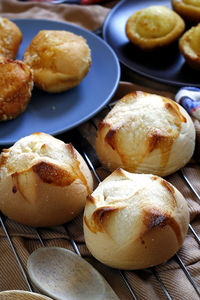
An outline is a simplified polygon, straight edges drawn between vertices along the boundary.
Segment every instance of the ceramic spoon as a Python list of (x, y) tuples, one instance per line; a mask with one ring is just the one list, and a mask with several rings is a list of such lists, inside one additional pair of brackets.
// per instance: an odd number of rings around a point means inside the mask
[(57, 247), (43, 247), (34, 251), (29, 257), (27, 265), (30, 278), (34, 285), (43, 293), (57, 300), (109, 300), (120, 300), (109, 285), (96, 269), (94, 268), (86, 261), (78, 255), (66, 249)]

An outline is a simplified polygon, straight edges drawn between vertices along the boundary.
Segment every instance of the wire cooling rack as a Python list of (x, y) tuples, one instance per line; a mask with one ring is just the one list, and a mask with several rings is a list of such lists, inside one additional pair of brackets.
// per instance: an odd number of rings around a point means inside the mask
[[(79, 152), (84, 158), (92, 172), (98, 183), (100, 183), (101, 179), (96, 171), (100, 164), (98, 161), (95, 151), (88, 139), (81, 134), (76, 128), (70, 132), (68, 138)], [(22, 262), (18, 254), (11, 237), (6, 227), (6, 217), (2, 214), (0, 214), (0, 223), (11, 248), (14, 256), (25, 281), (28, 290), (34, 293), (34, 289), (32, 286)], [(195, 300), (200, 298), (200, 288), (195, 280), (190, 273), (186, 265), (180, 255), (177, 252), (173, 258), (175, 259), (184, 273), (191, 286), (194, 289), (196, 296)], [(164, 284), (156, 267), (149, 268), (149, 270), (157, 281), (159, 287), (163, 293), (163, 300), (167, 299), (171, 300), (173, 299), (168, 290), (168, 286)], [(125, 288), (127, 289), (131, 299), (140, 300), (140, 294), (134, 290), (134, 288), (127, 278), (126, 271), (120, 270), (119, 271), (120, 276), (124, 283)], [(200, 201), (200, 197), (197, 191), (191, 182), (186, 175), (184, 169), (181, 169), (179, 172), (181, 176), (189, 187), (197, 199), (197, 201)], [(70, 242), (75, 253), (81, 256), (78, 245), (70, 235), (68, 228), (68, 224), (64, 224), (65, 231), (67, 236), (70, 240)], [(200, 244), (200, 239), (191, 224), (189, 224), (189, 230), (192, 234), (199, 246)], [(40, 234), (40, 229), (34, 229), (35, 233), (39, 242), (41, 246), (45, 247), (45, 242), (42, 238)], [(93, 134), (97, 129), (97, 125), (92, 118), (89, 122), (92, 128)], [(110, 111), (111, 107), (112, 106), (108, 105), (107, 107)], [(121, 298), (122, 300), (126, 300), (126, 298)], [(63, 139), (63, 136), (60, 137)]]

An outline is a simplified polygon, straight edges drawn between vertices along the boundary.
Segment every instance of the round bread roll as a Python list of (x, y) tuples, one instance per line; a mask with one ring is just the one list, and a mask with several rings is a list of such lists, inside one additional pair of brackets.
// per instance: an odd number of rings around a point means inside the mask
[(45, 133), (35, 133), (19, 140), (11, 147), (2, 151), (0, 158), (0, 210), (8, 217), (22, 224), (34, 226), (52, 226), (62, 224), (69, 221), (80, 213), (84, 208), (87, 195), (91, 193), (93, 186), (93, 179), (90, 171), (82, 157), (74, 148), (71, 144), (67, 144)]
[(165, 176), (174, 172), (182, 167), (189, 161), (193, 154), (195, 145), (195, 130), (193, 122), (187, 112), (179, 105), (173, 101), (165, 97), (140, 91), (137, 91), (126, 95), (118, 102), (99, 125), (98, 128), (96, 142), (96, 149), (98, 157), (103, 166), (111, 171), (120, 167), (130, 172), (143, 173), (151, 173), (161, 176)]
[(33, 75), (31, 70), (26, 64), (21, 61), (17, 60), (11, 60), (4, 57), (0, 55), (0, 88), (1, 92), (0, 101), (0, 121), (4, 121), (13, 119), (24, 112), (30, 100), (33, 87)]
[(186, 21), (188, 21), (191, 23), (196, 23), (200, 22), (200, 1), (198, 0), (171, 0), (171, 3), (174, 10), (175, 11)]
[(0, 55), (2, 55), (10, 59), (14, 59), (16, 58), (19, 47), (22, 41), (22, 33), (18, 26), (14, 23), (6, 18), (4, 18), (0, 17)]
[(188, 31), (187, 30), (181, 38), (179, 44), (179, 48), (185, 59), (187, 64), (192, 68), (198, 70), (200, 70), (200, 24), (196, 25), (198, 26), (191, 27)]
[(136, 174), (127, 172), (121, 169), (117, 169), (101, 183), (93, 193), (87, 198), (84, 214), (84, 234), (86, 245), (94, 257), (101, 262), (111, 267), (130, 270), (148, 268), (165, 262), (173, 256), (179, 249), (182, 245), (188, 229), (189, 219), (189, 212), (187, 204), (181, 193), (169, 183), (162, 178), (154, 175), (146, 174)]
[(67, 31), (42, 30), (34, 37), (24, 54), (23, 61), (33, 69), (34, 73), (34, 82), (37, 87), (45, 91), (54, 93), (64, 91), (78, 85), (83, 79), (89, 71), (91, 64), (91, 51), (86, 41), (83, 37)]
[(132, 14), (128, 19), (126, 23), (126, 34), (128, 38), (133, 44), (137, 46), (143, 50), (153, 50), (157, 48), (164, 47), (170, 44), (179, 38), (183, 32), (185, 28), (185, 24), (182, 18), (177, 14), (175, 12), (164, 6), (155, 5), (140, 10)]

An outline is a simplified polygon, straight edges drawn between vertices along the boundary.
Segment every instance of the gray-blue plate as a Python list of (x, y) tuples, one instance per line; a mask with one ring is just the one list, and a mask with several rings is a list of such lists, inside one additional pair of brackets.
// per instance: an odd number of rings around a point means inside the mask
[[(165, 48), (150, 52), (146, 52), (141, 50), (132, 44), (128, 39), (125, 32), (125, 26), (129, 16), (133, 13), (141, 9), (154, 5), (163, 5), (171, 9), (172, 9), (171, 2), (170, 0), (139, 0), (141, 1), (133, 0), (123, 0), (118, 3), (111, 11), (108, 15), (104, 23), (103, 30), (103, 36), (105, 40), (113, 49), (117, 55), (120, 62), (132, 71), (155, 81), (174, 86), (193, 86), (200, 87), (199, 72), (192, 69), (186, 64), (183, 55), (180, 53), (179, 48), (178, 41)], [(187, 24), (186, 30), (190, 26)]]
[(60, 134), (77, 126), (89, 119), (99, 112), (109, 101), (115, 92), (119, 82), (120, 76), (120, 68), (118, 59), (111, 47), (103, 40), (94, 34), (80, 27), (66, 23), (47, 20), (29, 19), (13, 20), (21, 30), (23, 34), (23, 40), (17, 58), (22, 59), (24, 52), (34, 36), (42, 29), (53, 30), (66, 30), (82, 36), (86, 39), (91, 50), (92, 58), (92, 64), (88, 74), (78, 86), (65, 92), (54, 94), (47, 93), (34, 88), (30, 102), (26, 111), (14, 120), (4, 122), (0, 122), (0, 145), (10, 145), (17, 141), (21, 137), (25, 136), (37, 131), (44, 132), (54, 135)]

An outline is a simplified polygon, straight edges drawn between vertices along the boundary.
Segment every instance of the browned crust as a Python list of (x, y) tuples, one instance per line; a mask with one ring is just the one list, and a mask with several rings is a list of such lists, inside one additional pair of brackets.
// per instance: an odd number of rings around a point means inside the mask
[(84, 219), (86, 225), (90, 231), (96, 234), (98, 232), (105, 232), (105, 224), (107, 220), (108, 222), (114, 212), (118, 211), (118, 210), (123, 208), (121, 207), (117, 207), (103, 206), (105, 207), (100, 207), (95, 210), (92, 215), (89, 221), (85, 214)]
[(182, 0), (172, 0), (171, 3), (174, 10), (175, 11), (186, 21), (194, 24), (200, 22), (200, 5), (199, 7), (188, 3), (186, 3)]
[(66, 186), (72, 184), (72, 182), (77, 178), (70, 173), (60, 168), (55, 165), (48, 163), (44, 162), (40, 162), (38, 163), (32, 167), (33, 170), (43, 182), (50, 184), (53, 184), (59, 186)]
[(194, 69), (199, 71), (200, 69), (200, 51), (198, 51), (194, 50), (191, 46), (191, 42), (195, 33), (196, 30), (199, 30), (200, 33), (200, 24), (197, 25), (192, 27), (187, 31), (184, 34), (181, 38), (179, 42), (179, 48), (187, 63), (190, 67)]
[(19, 115), (24, 112), (30, 100), (33, 83), (33, 75), (31, 70), (22, 62), (17, 60), (15, 61), (1, 57), (0, 62), (0, 72), (1, 90), (0, 113), (0, 121), (8, 120), (15, 118)]
[(170, 226), (174, 232), (177, 238), (177, 240), (180, 246), (182, 245), (183, 240), (180, 227), (173, 217), (173, 216), (167, 213), (163, 213), (163, 212), (157, 209), (153, 209), (153, 208), (149, 210), (144, 210), (144, 213), (143, 222), (146, 227), (148, 231), (151, 230), (156, 227), (161, 227)]
[(163, 96), (163, 101), (166, 103), (164, 104), (166, 108), (175, 118), (178, 124), (179, 123), (183, 122), (186, 123), (187, 121), (187, 120), (180, 111), (180, 110), (177, 104), (174, 102), (173, 101), (169, 102), (169, 99), (168, 99), (164, 97)]
[(16, 58), (19, 47), (22, 41), (22, 33), (18, 26), (13, 22), (5, 18), (1, 18), (3, 23), (4, 23), (4, 27), (0, 25), (0, 55), (2, 55), (10, 59), (14, 59)]

